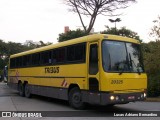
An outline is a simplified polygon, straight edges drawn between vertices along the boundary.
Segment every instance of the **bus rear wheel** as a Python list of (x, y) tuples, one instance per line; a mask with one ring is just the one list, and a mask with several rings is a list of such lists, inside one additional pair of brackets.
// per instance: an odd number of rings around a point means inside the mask
[(25, 97), (30, 98), (31, 98), (31, 94), (28, 83), (26, 83), (25, 86)]
[(19, 95), (23, 97), (24, 97), (24, 87), (22, 82), (18, 83), (18, 87)]
[(76, 109), (84, 109), (85, 107), (85, 105), (83, 101), (82, 102), (82, 97), (80, 89), (77, 87), (75, 87), (71, 89), (69, 93), (69, 102), (70, 106)]

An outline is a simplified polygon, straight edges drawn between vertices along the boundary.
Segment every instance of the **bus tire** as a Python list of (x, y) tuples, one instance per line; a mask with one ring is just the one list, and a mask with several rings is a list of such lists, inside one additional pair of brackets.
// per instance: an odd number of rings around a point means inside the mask
[(25, 97), (30, 98), (31, 98), (31, 94), (28, 83), (26, 83), (25, 86), (25, 91), (24, 89)]
[(82, 97), (80, 89), (77, 87), (72, 88), (69, 92), (69, 102), (70, 106), (76, 109), (84, 109), (85, 107), (84, 101), (83, 103), (82, 101)]
[(22, 82), (20, 82), (19, 84), (18, 82), (18, 86), (19, 94), (20, 96), (24, 97), (24, 87)]

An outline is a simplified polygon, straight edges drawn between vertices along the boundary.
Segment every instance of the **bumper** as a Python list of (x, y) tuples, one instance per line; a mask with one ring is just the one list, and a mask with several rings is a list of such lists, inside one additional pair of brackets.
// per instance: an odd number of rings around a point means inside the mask
[(146, 93), (141, 92), (139, 93), (127, 93), (121, 94), (123, 93), (119, 94), (108, 94), (102, 93), (101, 96), (101, 103), (102, 105), (113, 104), (121, 104), (131, 102), (140, 101), (144, 101), (146, 99), (146, 95), (143, 95)]
[(83, 98), (82, 96), (83, 101), (91, 104), (103, 105), (118, 104), (123, 104), (131, 102), (140, 101), (144, 101), (146, 98), (146, 94), (144, 92), (132, 93), (113, 93), (97, 92), (93, 92), (93, 93), (85, 91), (85, 92), (82, 93), (83, 95), (82, 94)]

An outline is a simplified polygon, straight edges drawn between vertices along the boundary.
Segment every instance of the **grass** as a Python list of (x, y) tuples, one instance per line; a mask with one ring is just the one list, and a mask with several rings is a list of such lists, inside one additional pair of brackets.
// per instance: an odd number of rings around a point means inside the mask
[(154, 97), (150, 98), (150, 97), (146, 99), (146, 102), (160, 102), (160, 97)]

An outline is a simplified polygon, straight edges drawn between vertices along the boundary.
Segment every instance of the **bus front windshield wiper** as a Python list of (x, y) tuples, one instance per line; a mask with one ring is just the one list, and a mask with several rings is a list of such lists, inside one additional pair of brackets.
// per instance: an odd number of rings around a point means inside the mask
[(126, 62), (121, 62), (118, 67), (119, 72), (120, 70), (119, 74), (120, 76), (123, 72), (124, 74), (124, 70), (125, 72), (127, 68), (125, 67), (127, 66)]
[[(137, 70), (137, 71), (140, 76), (141, 73), (138, 66), (137, 67), (135, 63), (132, 59), (130, 53), (129, 54), (129, 58), (130, 66), (133, 67), (133, 65), (134, 65)], [(132, 63), (133, 63), (134, 64), (132, 64)]]
[(109, 70), (111, 70), (111, 57), (109, 52)]
[(124, 68), (119, 72), (119, 76), (120, 75), (124, 72)]

